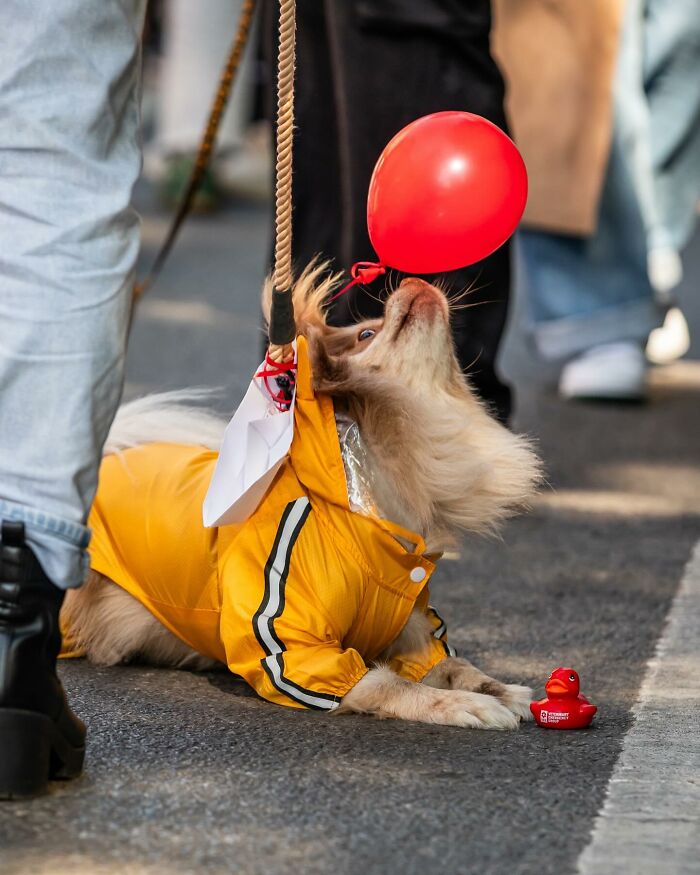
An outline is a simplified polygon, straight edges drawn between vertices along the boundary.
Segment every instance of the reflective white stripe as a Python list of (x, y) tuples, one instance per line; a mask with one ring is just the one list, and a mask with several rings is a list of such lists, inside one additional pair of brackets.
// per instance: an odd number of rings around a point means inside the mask
[(340, 704), (334, 695), (306, 689), (284, 675), (284, 660), (285, 646), (278, 636), (274, 627), (275, 620), (283, 613), (285, 605), (285, 589), (292, 551), (310, 510), (310, 501), (306, 498), (300, 498), (288, 505), (285, 509), (265, 571), (265, 594), (263, 602), (254, 619), (254, 626), (257, 638), (266, 655), (262, 662), (269, 679), (277, 690), (306, 706), (320, 710), (333, 710)]
[(330, 711), (338, 707), (340, 701), (331, 701), (314, 696), (310, 691), (303, 691), (289, 684), (282, 674), (277, 656), (269, 656), (264, 660), (270, 671), (274, 679), (275, 684), (278, 689), (288, 694), (291, 698), (309, 706)]
[(287, 562), (292, 534), (300, 521), (309, 503), (308, 498), (300, 498), (294, 502), (294, 505), (285, 523), (269, 576), (269, 585), (270, 589), (267, 603), (263, 611), (257, 619), (257, 630), (269, 653), (274, 655), (283, 652), (278, 643), (270, 634), (269, 625), (270, 618), (274, 617), (280, 604), (282, 576)]
[(441, 642), (447, 654), (452, 657), (456, 657), (458, 652), (445, 640), (441, 637), (447, 633), (446, 625), (435, 609), (431, 606), (427, 609), (432, 612), (435, 618), (439, 620), (440, 625), (433, 633), (433, 637)]

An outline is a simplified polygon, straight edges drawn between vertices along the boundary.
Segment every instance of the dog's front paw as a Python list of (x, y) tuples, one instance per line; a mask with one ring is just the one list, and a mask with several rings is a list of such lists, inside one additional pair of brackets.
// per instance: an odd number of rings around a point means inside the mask
[(534, 719), (529, 707), (532, 698), (532, 689), (525, 686), (514, 684), (503, 684), (503, 691), (499, 696), (500, 701), (514, 714), (526, 721)]
[(435, 702), (431, 716), (431, 722), (480, 729), (507, 730), (517, 729), (520, 718), (495, 697), (478, 693), (459, 691), (444, 691)]

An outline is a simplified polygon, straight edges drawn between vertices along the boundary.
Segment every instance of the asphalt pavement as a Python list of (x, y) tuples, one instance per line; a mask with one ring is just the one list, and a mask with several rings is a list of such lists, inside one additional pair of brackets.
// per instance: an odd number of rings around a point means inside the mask
[[(529, 724), (512, 733), (480, 732), (352, 716), (331, 717), (270, 706), (225, 673), (194, 674), (141, 667), (96, 668), (76, 660), (60, 667), (72, 704), (89, 726), (89, 750), (84, 778), (69, 784), (54, 784), (48, 798), (2, 807), (0, 822), (1, 871), (81, 875), (187, 873), (388, 875), (426, 872), (541, 875), (574, 873), (589, 838), (632, 719), (633, 707), (693, 546), (700, 536), (700, 362), (692, 358), (654, 372), (652, 396), (648, 405), (563, 404), (529, 351), (516, 306), (503, 362), (519, 393), (515, 427), (534, 436), (546, 464), (548, 484), (531, 513), (508, 523), (500, 540), (469, 540), (433, 577), (432, 598), (446, 619), (453, 646), (496, 677), (541, 688), (552, 668), (571, 664), (581, 673), (583, 690), (600, 708), (591, 730), (553, 733)], [(222, 215), (191, 220), (158, 286), (143, 303), (134, 325), (128, 361), (127, 397), (162, 388), (208, 384), (223, 387), (218, 404), (230, 411), (240, 399), (261, 351), (258, 296), (269, 246), (269, 217), (265, 205), (239, 204)], [(681, 293), (695, 337), (700, 340), (700, 238), (686, 254), (687, 277)], [(148, 262), (166, 221), (146, 203), (144, 264)]]

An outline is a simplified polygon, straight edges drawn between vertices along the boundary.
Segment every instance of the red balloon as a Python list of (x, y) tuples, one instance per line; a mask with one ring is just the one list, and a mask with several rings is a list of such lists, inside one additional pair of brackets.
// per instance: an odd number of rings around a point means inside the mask
[(480, 116), (468, 112), (446, 111), (424, 116), (406, 126), (386, 146), (374, 169), (369, 190), (367, 216), (370, 239), (382, 263), (404, 272), (422, 274), (449, 271), (480, 261), (501, 246), (514, 231), (523, 213), (527, 197), (527, 175), (525, 165), (514, 143), (496, 126)]

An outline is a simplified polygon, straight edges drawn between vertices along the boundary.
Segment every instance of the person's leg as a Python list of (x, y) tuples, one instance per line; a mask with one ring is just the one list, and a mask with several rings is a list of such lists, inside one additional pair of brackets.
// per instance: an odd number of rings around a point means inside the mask
[[(489, 53), (490, 7), (488, 0), (467, 4), (446, 4), (435, 0), (390, 4), (375, 0), (352, 2), (345, 0), (299, 0), (298, 132), (295, 138), (294, 249), (297, 261), (319, 252), (341, 270), (373, 257), (366, 224), (366, 201), (372, 169), (384, 146), (406, 124), (424, 114), (449, 109), (472, 111), (486, 117), (505, 129), (502, 78)], [(454, 335), (461, 363), (471, 374), (473, 384), (504, 420), (510, 409), (509, 391), (496, 374), (495, 359), (506, 316), (509, 287), (509, 254), (506, 246), (486, 261), (445, 277), (453, 291), (475, 287), (464, 303), (473, 305), (454, 313)], [(368, 290), (355, 289), (337, 301), (330, 319), (340, 324), (377, 314), (381, 306), (374, 298), (381, 286), (379, 281)]]
[(660, 321), (660, 314), (647, 273), (646, 233), (630, 173), (623, 140), (616, 129), (600, 201), (598, 227), (590, 238), (581, 238), (538, 231), (521, 231), (519, 237), (523, 271), (522, 279), (529, 313), (530, 330), (538, 352), (544, 359), (564, 363), (559, 384), (560, 392), (567, 398), (585, 397), (630, 400), (643, 398), (646, 391), (646, 369), (644, 346), (650, 333)]
[(521, 231), (519, 235), (531, 328), (538, 351), (546, 360), (564, 361), (596, 345), (630, 340), (641, 347), (659, 317), (646, 271), (646, 243), (644, 226), (626, 165), (622, 143), (615, 137), (601, 197), (598, 225), (595, 233), (588, 238), (534, 231)]
[[(161, 198), (166, 206), (178, 205), (186, 187), (219, 80), (237, 29), (243, 4), (241, 0), (168, 0), (163, 9), (162, 53), (155, 92), (155, 127), (154, 138), (145, 151), (145, 173), (157, 182)], [(253, 39), (251, 35), (238, 68), (229, 101), (217, 133), (215, 152), (196, 193), (193, 204), (194, 211), (207, 211), (220, 206), (225, 195), (226, 185), (243, 159), (246, 129), (250, 121), (253, 99)]]
[[(580, 381), (577, 360), (566, 367), (562, 377), (563, 383), (580, 386), (583, 394), (635, 398), (644, 392), (644, 343), (662, 317), (648, 275), (648, 246), (661, 245), (650, 163), (649, 134), (643, 90), (640, 40), (641, 2), (637, 0), (628, 6), (614, 82), (614, 116), (610, 154), (599, 205), (597, 229), (589, 238), (535, 231), (522, 231), (520, 236), (524, 281), (535, 344), (544, 359), (566, 361), (585, 353)], [(614, 359), (625, 378), (617, 383), (610, 357), (611, 347)], [(598, 364), (595, 353), (599, 347), (603, 356)]]
[(644, 79), (650, 119), (651, 155), (660, 220), (673, 246), (680, 251), (689, 240), (696, 221), (698, 199), (700, 195), (700, 88), (698, 84), (700, 65), (700, 0), (646, 0), (647, 12), (644, 29)]
[[(164, 8), (163, 56), (159, 76), (156, 148), (166, 156), (179, 153), (189, 155), (196, 152), (211, 106), (216, 86), (237, 28), (243, 0), (168, 0)], [(253, 56), (251, 39), (246, 49), (217, 138), (217, 151), (221, 153), (241, 146), (251, 112), (252, 96), (252, 66)]]
[(87, 514), (95, 493), (100, 452), (120, 396), (133, 271), (139, 243), (138, 220), (128, 204), (140, 166), (138, 93), (139, 43), (144, 3), (140, 0), (100, 3), (89, 0), (66, 0), (52, 5), (36, 0), (5, 0), (0, 17), (5, 31), (13, 33), (0, 54), (0, 118), (3, 134), (0, 156), (0, 518), (0, 732), (3, 752), (0, 796), (36, 792), (45, 786), (51, 747), (63, 762), (66, 776), (79, 770), (80, 726), (68, 708), (55, 675), (55, 658), (60, 642), (57, 623), (63, 588), (81, 585), (87, 566)]

